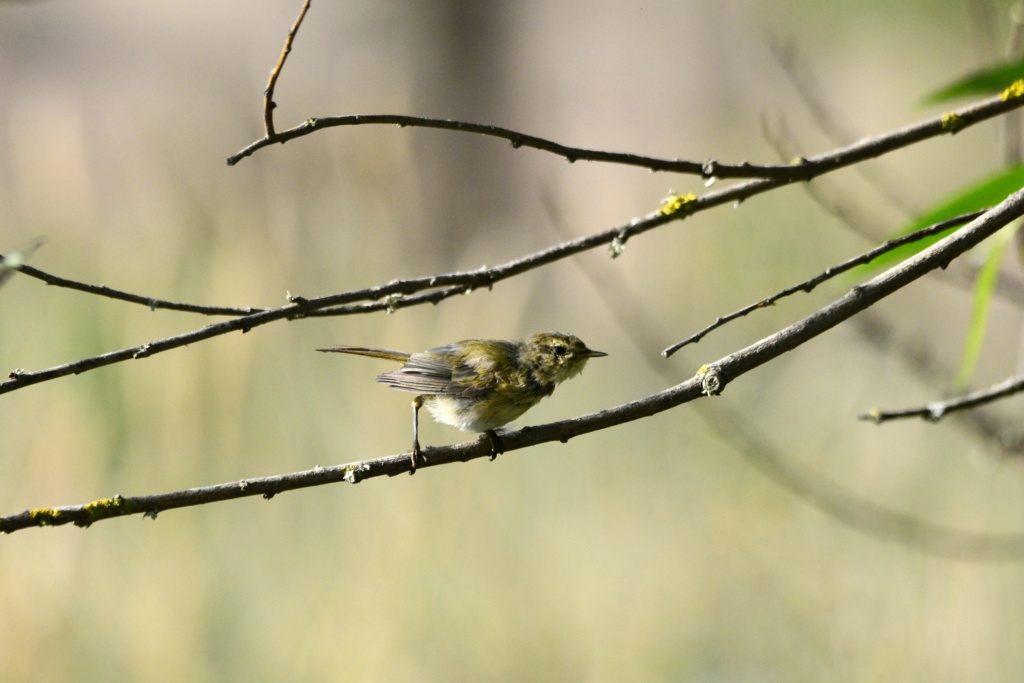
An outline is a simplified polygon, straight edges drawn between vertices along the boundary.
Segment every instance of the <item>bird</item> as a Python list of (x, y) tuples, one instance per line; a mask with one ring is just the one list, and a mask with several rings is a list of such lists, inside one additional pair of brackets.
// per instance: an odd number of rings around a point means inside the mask
[(377, 376), (376, 381), (398, 390), (417, 394), (413, 402), (413, 438), (410, 473), (414, 474), (422, 457), (418, 434), (419, 408), (426, 407), (436, 421), (469, 432), (484, 433), (490, 437), (492, 461), (500, 451), (500, 439), (495, 431), (518, 418), (542, 399), (552, 394), (557, 385), (579, 374), (589, 359), (607, 356), (604, 352), (591, 349), (576, 336), (558, 332), (535, 333), (524, 340), (468, 339), (412, 354), (399, 351), (353, 346), (339, 346), (317, 349), (322, 352), (351, 354), (383, 359), (403, 363), (400, 368)]

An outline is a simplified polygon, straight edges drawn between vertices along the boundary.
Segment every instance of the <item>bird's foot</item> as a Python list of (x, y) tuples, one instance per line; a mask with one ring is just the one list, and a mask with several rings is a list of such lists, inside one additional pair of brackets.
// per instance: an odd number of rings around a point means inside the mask
[(487, 437), (490, 442), (490, 460), (494, 461), (500, 453), (504, 452), (504, 450), (501, 439), (495, 430), (486, 430), (484, 433), (482, 438)]
[(413, 476), (416, 472), (418, 462), (421, 466), (427, 462), (426, 461), (422, 454), (421, 448), (418, 441), (414, 441), (410, 459), (410, 467), (409, 474)]

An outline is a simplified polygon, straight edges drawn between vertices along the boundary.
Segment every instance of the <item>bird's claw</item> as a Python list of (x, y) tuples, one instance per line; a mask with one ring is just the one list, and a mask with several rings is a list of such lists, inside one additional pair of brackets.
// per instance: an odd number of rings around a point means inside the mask
[(409, 475), (415, 475), (418, 461), (422, 466), (426, 462), (422, 455), (420, 446), (418, 442), (414, 442), (411, 454)]
[(490, 461), (494, 461), (500, 453), (504, 452), (501, 439), (497, 434), (495, 430), (488, 430), (483, 434), (490, 439)]

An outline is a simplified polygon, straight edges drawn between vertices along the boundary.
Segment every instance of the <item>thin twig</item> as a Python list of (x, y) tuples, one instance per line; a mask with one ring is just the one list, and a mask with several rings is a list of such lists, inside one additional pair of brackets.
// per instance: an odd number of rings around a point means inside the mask
[(779, 292), (727, 315), (719, 317), (716, 321), (694, 334), (662, 351), (662, 355), (667, 358), (685, 346), (700, 342), (706, 335), (732, 321), (745, 316), (753, 312), (773, 305), (781, 299), (799, 292), (809, 293), (820, 284), (856, 267), (864, 265), (884, 254), (904, 245), (930, 237), (966, 223), (982, 215), (985, 211), (977, 211), (952, 218), (888, 241), (876, 248), (827, 269), (815, 277), (784, 289)]
[[(1024, 213), (1024, 189), (960, 230), (851, 291), (828, 306), (762, 340), (700, 369), (695, 377), (653, 395), (580, 417), (502, 434), (503, 449), (507, 452), (555, 440), (564, 442), (573, 437), (630, 422), (665, 411), (706, 395), (719, 394), (731, 381), (818, 336), (973, 247)], [(0, 518), (0, 532), (10, 532), (33, 526), (49, 526), (73, 523), (83, 527), (107, 518), (136, 514), (154, 516), (162, 510), (255, 495), (270, 497), (279, 492), (341, 480), (353, 482), (408, 471), (408, 454), (400, 454), (310, 471), (137, 498), (118, 496), (83, 505), (57, 508), (39, 508)], [(459, 445), (424, 449), (425, 466), (434, 466), (492, 455), (487, 438)], [(1024, 543), (1014, 542), (1013, 559), (1024, 555)], [(236, 324), (244, 320), (232, 320), (220, 325)], [(251, 317), (275, 313), (271, 311)]]
[(395, 125), (399, 127), (430, 128), (477, 134), (507, 140), (513, 148), (526, 147), (549, 152), (563, 157), (571, 163), (578, 161), (594, 161), (646, 168), (652, 171), (664, 171), (721, 178), (782, 177), (801, 179), (800, 169), (784, 165), (762, 166), (748, 164), (720, 165), (712, 161), (700, 163), (686, 160), (658, 158), (636, 154), (587, 149), (565, 145), (551, 140), (494, 125), (480, 124), (455, 120), (392, 114), (369, 114), (332, 117), (312, 118), (295, 127), (274, 135), (261, 138), (227, 159), (228, 165), (234, 165), (263, 147), (274, 144), (282, 144), (292, 139), (309, 134), (315, 130), (338, 126), (365, 125)]
[[(932, 384), (940, 383), (954, 372), (944, 364), (929, 347), (911, 334), (898, 334), (895, 326), (886, 317), (869, 311), (857, 317), (853, 328), (865, 342), (875, 347), (882, 353), (897, 359), (906, 366), (919, 378)], [(1008, 415), (1002, 418), (980, 411), (961, 413), (960, 424), (979, 440), (998, 447), (1004, 456), (1018, 457), (1024, 453), (1024, 425), (1020, 425), (1019, 421)]]
[(311, 0), (305, 0), (296, 19), (288, 33), (277, 63), (271, 71), (267, 87), (264, 94), (264, 117), (265, 135), (269, 138), (276, 137), (273, 120), (273, 111), (276, 107), (273, 96), (277, 81), (286, 60), (291, 51), (293, 41), (311, 4)]
[(143, 305), (153, 310), (162, 309), (198, 313), (206, 315), (243, 316), (266, 310), (257, 308), (242, 308), (198, 305), (171, 301), (138, 295), (111, 288), (104, 285), (93, 285), (72, 280), (51, 274), (41, 270), (25, 265), (20, 269), (23, 274), (40, 280), (49, 285), (70, 289), (117, 300)]
[(423, 127), (479, 134), (508, 140), (513, 148), (528, 147), (556, 154), (571, 162), (585, 160), (642, 167), (652, 171), (667, 171), (710, 178), (754, 178), (790, 182), (808, 180), (836, 168), (872, 158), (938, 135), (957, 132), (967, 127), (1018, 108), (1024, 104), (1020, 95), (1009, 91), (1001, 96), (994, 97), (889, 133), (859, 141), (830, 153), (800, 160), (795, 164), (761, 165), (748, 163), (726, 164), (711, 160), (703, 163), (573, 147), (501, 127), (453, 120), (390, 114), (352, 115), (308, 119), (301, 124), (272, 136), (264, 136), (228, 158), (227, 163), (232, 165), (268, 145), (281, 144), (323, 129), (340, 126), (371, 125), (396, 125), (400, 127)]
[(970, 409), (1024, 392), (1024, 375), (1019, 375), (991, 387), (964, 395), (958, 398), (930, 403), (927, 406), (894, 410), (884, 410), (874, 409), (865, 414), (859, 415), (858, 419), (879, 424), (897, 419), (920, 418), (930, 422), (938, 422), (949, 413)]

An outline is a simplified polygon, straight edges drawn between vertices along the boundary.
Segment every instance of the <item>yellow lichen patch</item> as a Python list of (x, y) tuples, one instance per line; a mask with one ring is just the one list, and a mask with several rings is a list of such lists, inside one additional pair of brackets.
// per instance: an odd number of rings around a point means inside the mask
[(691, 193), (686, 195), (681, 195), (673, 193), (663, 199), (659, 210), (662, 215), (669, 216), (678, 212), (688, 205), (696, 201), (696, 195)]
[(958, 114), (950, 112), (943, 115), (941, 121), (943, 131), (950, 133), (955, 133), (961, 129), (964, 124), (962, 119)]
[(88, 503), (84, 507), (91, 520), (101, 519), (124, 514), (130, 514), (132, 510), (131, 506), (122, 496), (118, 495), (111, 498), (101, 499)]
[(61, 523), (61, 512), (51, 508), (38, 508), (30, 511), (29, 516), (38, 526), (43, 526)]
[(1001, 99), (1005, 101), (1021, 98), (1024, 94), (1024, 79), (1019, 79), (1011, 85), (1000, 94)]

